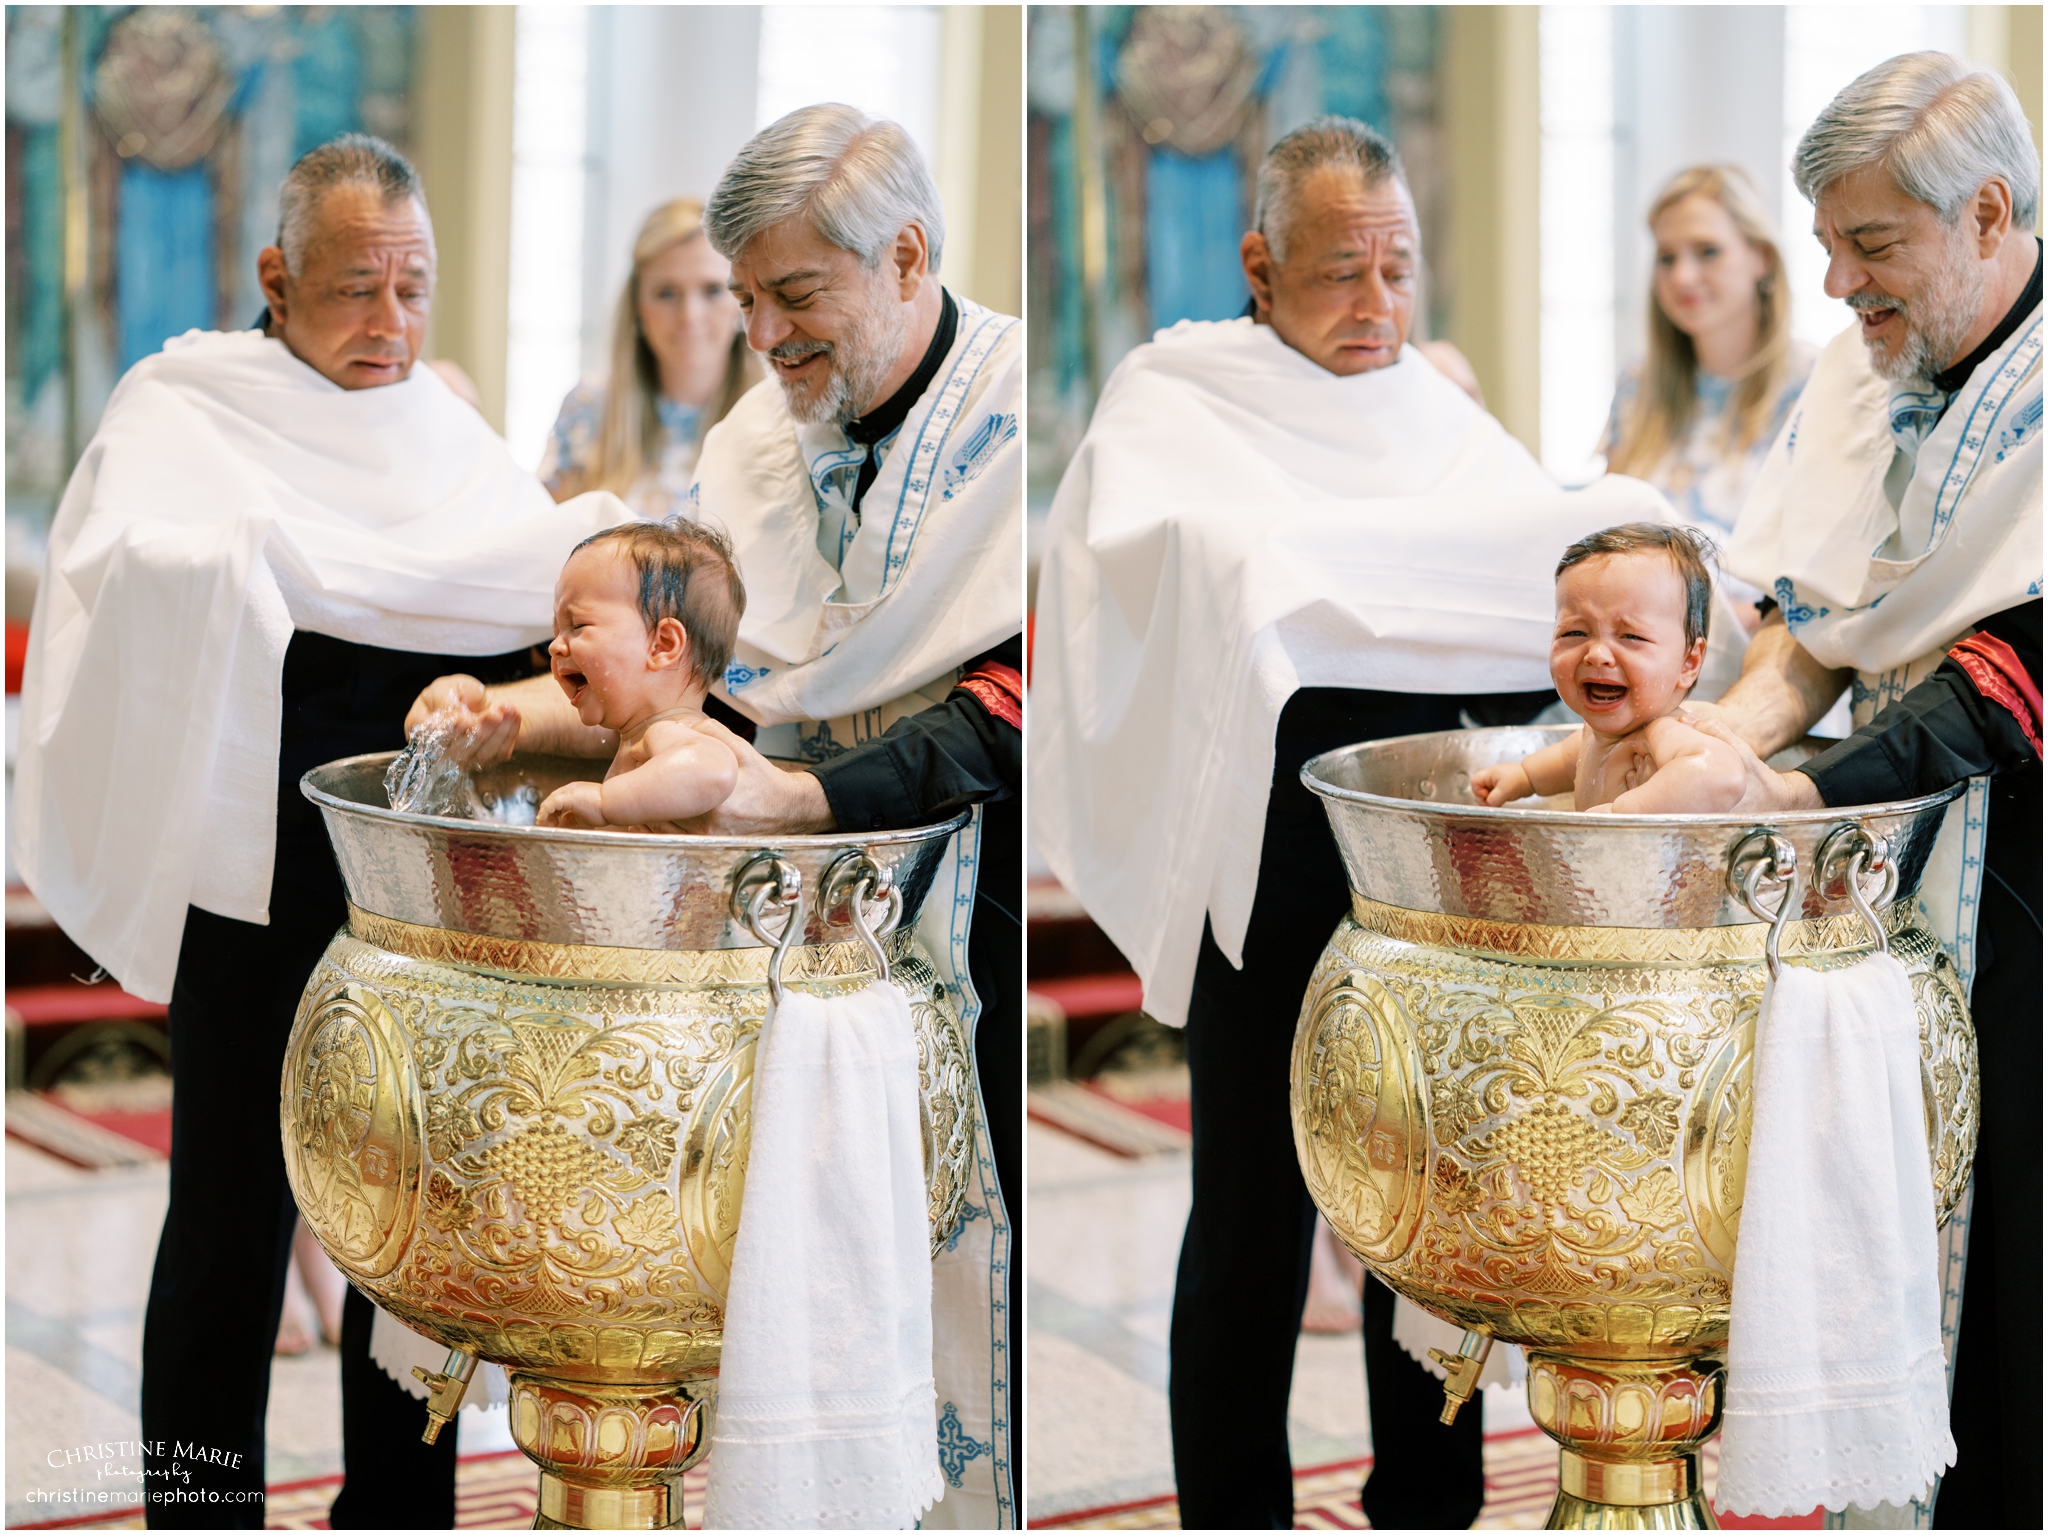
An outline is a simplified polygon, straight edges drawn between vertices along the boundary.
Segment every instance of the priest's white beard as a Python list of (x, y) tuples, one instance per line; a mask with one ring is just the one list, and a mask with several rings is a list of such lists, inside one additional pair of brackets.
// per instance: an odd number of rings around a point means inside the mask
[(823, 353), (829, 370), (821, 385), (791, 385), (778, 378), (791, 416), (804, 424), (842, 423), (856, 418), (871, 404), (881, 403), (876, 397), (900, 355), (910, 327), (910, 306), (896, 299), (885, 279), (877, 278), (863, 312), (849, 321), (838, 342), (788, 341), (769, 350), (772, 360), (792, 361)]
[(1969, 226), (1960, 220), (1944, 250), (1941, 266), (1927, 281), (1924, 295), (1909, 302), (1892, 296), (1852, 295), (1845, 302), (1857, 311), (1892, 309), (1902, 312), (1906, 337), (1896, 354), (1887, 354), (1882, 347), (1865, 342), (1874, 372), (1889, 381), (1898, 382), (1913, 378), (1931, 378), (1957, 356), (1980, 312), (1986, 285), (1982, 264), (1976, 258)]

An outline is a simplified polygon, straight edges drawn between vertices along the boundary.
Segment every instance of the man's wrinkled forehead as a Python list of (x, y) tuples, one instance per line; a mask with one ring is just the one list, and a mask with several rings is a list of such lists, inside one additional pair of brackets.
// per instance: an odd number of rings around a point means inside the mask
[(777, 293), (810, 288), (843, 276), (849, 264), (858, 264), (858, 256), (829, 242), (816, 232), (807, 216), (797, 215), (764, 229), (742, 248), (732, 263), (728, 287), (736, 293), (759, 289)]
[(308, 235), (307, 255), (341, 276), (379, 276), (395, 262), (403, 272), (430, 277), (434, 271), (436, 255), (431, 223), (417, 198), (402, 197), (388, 204), (366, 193), (365, 188), (339, 187), (330, 192), (316, 209)]
[(1939, 211), (1902, 190), (1883, 164), (1872, 164), (1838, 178), (1822, 189), (1815, 201), (1811, 232), (1824, 243), (1831, 237), (1867, 241), (1906, 234), (1929, 219), (1940, 219)]
[(1420, 238), (1412, 197), (1399, 177), (1390, 175), (1368, 182), (1359, 170), (1346, 166), (1324, 166), (1309, 174), (1302, 187), (1298, 219), (1300, 226), (1317, 228), (1335, 239), (1335, 247), (1318, 253), (1324, 255), (1365, 254), (1368, 245), (1381, 244), (1412, 253)]

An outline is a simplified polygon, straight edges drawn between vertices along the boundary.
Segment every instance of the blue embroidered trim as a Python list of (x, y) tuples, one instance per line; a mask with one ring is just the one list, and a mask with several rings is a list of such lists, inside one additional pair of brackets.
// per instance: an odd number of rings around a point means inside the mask
[(1016, 415), (998, 412), (990, 414), (956, 454), (945, 473), (942, 499), (951, 500), (959, 489), (982, 473), (1003, 446), (1016, 438), (1018, 431)]
[[(1931, 551), (1943, 538), (1964, 492), (1977, 467), (1991, 427), (2038, 360), (2042, 348), (2041, 321), (2038, 315), (2022, 334), (2021, 339), (1982, 390), (1973, 406), (1937, 497), (1935, 513), (1926, 550)], [(1991, 395), (2002, 384), (2005, 388), (1994, 403)]]
[(1789, 577), (1780, 577), (1774, 585), (1773, 593), (1790, 626), (1795, 627), (1828, 615), (1830, 611), (1826, 606), (1817, 608), (1803, 604), (1798, 600), (1793, 582)]
[(991, 1446), (968, 1435), (961, 1424), (956, 1404), (948, 1400), (938, 1422), (938, 1455), (943, 1470), (950, 1485), (955, 1488), (961, 1487), (964, 1470), (968, 1462), (991, 1452)]
[(754, 681), (767, 675), (773, 668), (765, 666), (756, 668), (734, 661), (729, 664), (724, 677), (725, 686), (729, 692), (743, 689)]
[(985, 1207), (976, 1205), (970, 1200), (964, 1200), (955, 1228), (945, 1244), (947, 1251), (956, 1251), (960, 1240), (966, 1233), (968, 1227), (974, 1220), (988, 1218), (990, 1211)]
[(1995, 462), (2003, 463), (2008, 455), (2016, 451), (2038, 432), (2043, 418), (2043, 398), (2038, 394), (2014, 414), (2011, 425), (2000, 436)]
[(955, 426), (961, 402), (995, 346), (1019, 322), (979, 309), (975, 326), (939, 389), (938, 399), (922, 423), (898, 500), (887, 543), (880, 595), (886, 595), (906, 564), (929, 502), (938, 456)]

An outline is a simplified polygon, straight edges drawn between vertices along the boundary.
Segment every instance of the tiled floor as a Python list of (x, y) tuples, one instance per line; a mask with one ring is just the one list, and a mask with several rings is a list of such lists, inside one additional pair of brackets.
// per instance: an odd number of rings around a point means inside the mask
[[(136, 1488), (135, 1477), (95, 1479), (95, 1466), (63, 1465), (64, 1449), (138, 1439), (142, 1321), (156, 1245), (167, 1200), (167, 1166), (161, 1163), (108, 1172), (85, 1172), (10, 1137), (5, 1143), (6, 1235), (6, 1424), (5, 1513), (8, 1526), (92, 1512), (91, 1505), (47, 1503), (40, 1498), (65, 1489)], [(341, 1470), (339, 1369), (334, 1350), (322, 1348), (274, 1364), (268, 1416), (266, 1481), (272, 1485), (331, 1474)], [(463, 1454), (510, 1447), (504, 1412), (462, 1414), (460, 1447)], [(140, 1468), (134, 1456), (112, 1464)]]
[[(1029, 1273), (1027, 1364), (1027, 1517), (1035, 1520), (1168, 1494), (1173, 1488), (1166, 1402), (1167, 1338), (1175, 1268), (1190, 1195), (1186, 1155), (1122, 1158), (1035, 1123), (1028, 1126)], [(1290, 1446), (1296, 1467), (1331, 1464), (1369, 1454), (1361, 1345), (1354, 1335), (1301, 1338), (1289, 1415)], [(1484, 1400), (1488, 1433), (1530, 1426), (1520, 1392), (1488, 1391)]]

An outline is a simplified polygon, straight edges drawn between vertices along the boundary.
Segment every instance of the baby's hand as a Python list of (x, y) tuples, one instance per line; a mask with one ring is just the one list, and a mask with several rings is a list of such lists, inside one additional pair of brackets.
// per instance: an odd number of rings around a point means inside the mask
[(1534, 791), (1525, 768), (1519, 761), (1481, 768), (1472, 772), (1470, 781), (1475, 796), (1484, 804), (1497, 807), (1525, 797)]
[(511, 703), (491, 701), (483, 684), (478, 679), (461, 673), (435, 679), (418, 697), (406, 717), (405, 728), (409, 740), (414, 728), (436, 714), (450, 714), (459, 728), (451, 743), (455, 755), (464, 768), (486, 767), (512, 756), (521, 724), (519, 712)]
[(601, 805), (602, 785), (587, 781), (576, 781), (564, 785), (553, 791), (539, 807), (536, 816), (536, 824), (545, 827), (552, 826), (576, 829), (597, 829), (607, 826)]

